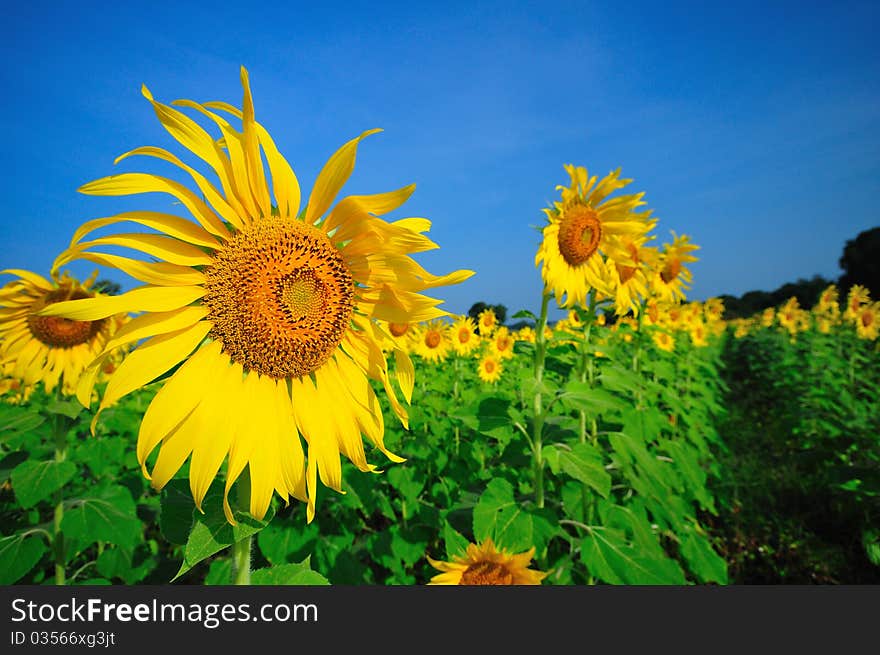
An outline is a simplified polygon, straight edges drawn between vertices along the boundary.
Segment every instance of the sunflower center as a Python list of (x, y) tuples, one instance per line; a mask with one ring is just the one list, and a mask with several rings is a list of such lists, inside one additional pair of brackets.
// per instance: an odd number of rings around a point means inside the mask
[(469, 342), (471, 338), (472, 333), (470, 329), (466, 327), (463, 327), (459, 329), (458, 335), (458, 339), (461, 344), (464, 344)]
[(459, 585), (513, 585), (513, 576), (504, 565), (493, 562), (476, 562), (468, 567), (462, 574)]
[(440, 345), (442, 338), (441, 334), (436, 330), (429, 330), (425, 336), (425, 345), (429, 348), (436, 348)]
[(503, 336), (496, 339), (496, 347), (498, 351), (505, 351), (509, 349), (512, 342), (510, 338), (506, 336)]
[(664, 283), (668, 284), (677, 278), (681, 270), (681, 263), (678, 259), (674, 258), (668, 261), (661, 272), (660, 276)]
[(389, 323), (389, 330), (392, 335), (396, 337), (403, 336), (408, 331), (409, 327), (409, 323)]
[[(108, 319), (101, 319), (94, 321), (83, 321), (73, 320), (57, 316), (37, 316), (31, 315), (27, 320), (30, 331), (36, 339), (53, 348), (70, 348), (91, 341), (100, 331)], [(47, 294), (40, 309), (45, 306), (63, 301), (85, 299), (94, 295), (82, 290), (71, 290), (67, 288), (59, 288)]]
[(489, 374), (493, 373), (495, 370), (495, 362), (491, 360), (487, 360), (484, 364), (484, 370)]
[(874, 321), (874, 316), (873, 312), (867, 311), (869, 312), (863, 312), (861, 316), (861, 320), (863, 327), (869, 327)]
[(559, 250), (566, 262), (572, 266), (577, 266), (587, 261), (597, 251), (602, 234), (602, 229), (597, 212), (592, 208), (582, 205), (575, 205), (564, 212), (559, 228), (558, 239)]
[(214, 325), (209, 336), (221, 342), (226, 353), (245, 368), (278, 379), (308, 375), (326, 362), (342, 340), (354, 308), (354, 283), (341, 255), (321, 230), (297, 221), (265, 219), (234, 235), (222, 250), (217, 252), (214, 263), (205, 270), (206, 290), (204, 301), (209, 310), (208, 318)]

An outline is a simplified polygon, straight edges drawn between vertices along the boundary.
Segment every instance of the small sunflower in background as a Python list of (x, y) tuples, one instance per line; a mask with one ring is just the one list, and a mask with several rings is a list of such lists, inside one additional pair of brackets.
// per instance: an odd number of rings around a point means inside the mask
[(1, 272), (19, 277), (0, 289), (0, 361), (3, 365), (4, 377), (8, 377), (10, 387), (18, 380), (20, 389), (28, 390), (38, 383), (42, 383), (46, 392), (50, 393), (60, 385), (61, 393), (73, 395), (81, 375), (96, 356), (105, 349), (118, 356), (118, 341), (111, 339), (125, 319), (125, 315), (116, 315), (114, 311), (94, 320), (77, 320), (55, 316), (38, 315), (41, 310), (64, 301), (102, 297), (91, 289), (95, 276), (81, 283), (68, 274), (54, 273), (50, 279), (26, 270), (10, 269)]
[(503, 369), (501, 359), (495, 354), (489, 353), (480, 358), (478, 364), (478, 376), (483, 382), (490, 383), (495, 383), (500, 379)]
[(880, 302), (875, 302), (862, 305), (859, 310), (855, 320), (856, 330), (859, 337), (863, 339), (873, 340), (877, 339), (880, 328)]
[(674, 338), (668, 333), (664, 331), (655, 331), (652, 336), (652, 338), (656, 346), (660, 349), (667, 352), (671, 352), (674, 350), (675, 344)]
[(592, 287), (606, 297), (614, 297), (615, 280), (610, 277), (602, 255), (625, 265), (631, 260), (630, 253), (616, 240), (621, 237), (636, 238), (650, 230), (649, 211), (635, 212), (637, 208), (645, 204), (640, 193), (609, 198), (610, 195), (631, 183), (631, 179), (621, 179), (619, 169), (610, 173), (600, 181), (597, 176), (589, 177), (586, 168), (566, 164), (565, 168), (570, 178), (569, 186), (557, 186), (562, 199), (544, 210), (548, 223), (543, 229), (543, 238), (535, 257), (536, 266), (541, 265), (541, 272), (546, 292), (554, 294), (560, 307), (585, 306), (588, 292)]
[(502, 326), (494, 333), (491, 339), (490, 348), (491, 352), (499, 359), (509, 359), (513, 358), (514, 354), (515, 337), (506, 326)]
[[(620, 249), (628, 254), (628, 260), (623, 263), (609, 258), (606, 262), (606, 266), (614, 269), (608, 271), (608, 278), (615, 279), (613, 299), (616, 313), (621, 316), (630, 313), (637, 316), (642, 300), (649, 296), (649, 277), (657, 258), (657, 248), (644, 245), (648, 240), (654, 238), (646, 235), (628, 236), (619, 239)], [(649, 230), (656, 224), (656, 220), (651, 220)]]
[(691, 243), (687, 235), (678, 236), (672, 231), (673, 243), (664, 244), (663, 251), (659, 254), (653, 275), (651, 279), (651, 289), (660, 299), (670, 302), (682, 302), (685, 298), (685, 291), (689, 289), (692, 282), (692, 274), (685, 264), (699, 261), (691, 253), (700, 247)]
[(440, 320), (433, 320), (421, 326), (415, 339), (414, 352), (427, 361), (434, 363), (441, 362), (446, 360), (452, 347), (451, 332), (450, 326), (447, 322)]
[(846, 309), (844, 313), (845, 318), (852, 320), (856, 319), (862, 306), (870, 303), (870, 293), (868, 289), (861, 285), (855, 284), (850, 289), (847, 295)]
[(689, 332), (693, 346), (702, 347), (708, 346), (706, 325), (702, 319), (696, 319), (689, 325)]
[[(461, 270), (442, 276), (431, 275), (409, 256), (438, 246), (425, 236), (431, 224), (424, 218), (409, 218), (388, 222), (380, 217), (401, 207), (414, 190), (414, 185), (385, 193), (336, 198), (353, 171), (359, 142), (379, 130), (370, 130), (344, 144), (323, 166), (302, 211), (300, 186), (294, 173), (265, 128), (256, 119), (247, 71), (242, 67), (243, 109), (225, 103), (178, 100), (174, 104), (192, 110), (219, 130), (219, 139), (182, 111), (156, 101), (145, 86), (142, 91), (167, 133), (214, 172), (220, 187), (164, 148), (140, 147), (116, 159), (144, 155), (164, 160), (192, 177), (196, 190), (159, 175), (125, 172), (88, 183), (79, 190), (89, 195), (114, 196), (156, 192), (170, 194), (195, 220), (153, 211), (132, 211), (87, 222), (77, 230), (61, 261), (79, 258), (119, 269), (146, 284), (115, 297), (70, 300), (45, 307), (40, 316), (62, 316), (80, 321), (100, 321), (117, 312), (143, 312), (128, 325), (127, 341), (143, 340), (110, 377), (97, 412), (171, 370), (142, 419), (136, 454), (154, 489), (161, 489), (189, 459), (189, 485), (198, 508), (225, 459), (226, 476), (223, 506), (228, 522), (236, 523), (228, 498), (229, 490), (247, 467), (250, 481), (250, 515), (264, 517), (274, 494), (307, 502), (307, 521), (314, 519), (317, 482), (341, 492), (343, 454), (362, 472), (376, 469), (366, 459), (364, 438), (394, 462), (402, 459), (385, 448), (382, 409), (370, 381), (381, 383), (394, 413), (406, 428), (409, 417), (397, 394), (410, 403), (415, 371), (407, 353), (395, 347), (396, 390), (382, 347), (383, 331), (378, 321), (406, 325), (447, 315), (422, 291), (465, 281), (473, 272)], [(93, 230), (122, 222), (137, 223), (159, 233), (119, 234), (82, 241)], [(83, 376), (78, 389), (79, 400), (88, 406), (95, 375), (110, 354), (105, 348)], [(103, 245), (130, 248), (161, 261), (144, 261), (94, 251)], [(149, 472), (147, 460), (158, 447), (158, 456)]]
[(489, 307), (479, 313), (477, 323), (480, 335), (485, 337), (491, 335), (497, 327), (497, 317), (493, 308)]
[(468, 355), (480, 346), (480, 337), (476, 332), (477, 328), (474, 320), (468, 316), (459, 316), (454, 322), (451, 328), (452, 342), (454, 350), (461, 355)]
[(534, 547), (523, 553), (513, 554), (496, 548), (490, 537), (481, 544), (468, 544), (464, 554), (449, 562), (434, 560), (428, 556), (428, 561), (433, 567), (442, 572), (430, 578), (429, 585), (539, 585), (548, 573), (528, 568), (535, 553)]

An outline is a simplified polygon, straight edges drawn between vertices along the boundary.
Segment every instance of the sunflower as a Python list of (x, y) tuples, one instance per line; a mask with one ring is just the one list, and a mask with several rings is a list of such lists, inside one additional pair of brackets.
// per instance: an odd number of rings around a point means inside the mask
[(684, 264), (699, 260), (690, 253), (700, 248), (690, 242), (688, 236), (684, 235), (678, 236), (673, 232), (673, 244), (665, 243), (663, 251), (659, 256), (651, 281), (652, 291), (662, 299), (671, 302), (679, 302), (685, 299), (684, 291), (690, 288), (692, 280), (692, 275), (690, 271)]
[[(394, 413), (406, 428), (408, 416), (389, 375), (378, 322), (412, 323), (445, 315), (434, 299), (419, 294), (426, 289), (461, 282), (473, 273), (467, 270), (434, 277), (408, 256), (437, 246), (424, 235), (431, 222), (417, 217), (388, 222), (379, 217), (400, 207), (415, 189), (412, 185), (389, 193), (346, 197), (332, 205), (353, 170), (358, 143), (378, 130), (367, 131), (342, 146), (324, 165), (301, 212), (299, 182), (265, 128), (256, 121), (247, 71), (242, 67), (243, 110), (221, 102), (199, 104), (184, 99), (173, 103), (196, 111), (220, 129), (219, 141), (184, 112), (156, 101), (145, 86), (142, 91), (170, 136), (213, 169), (221, 188), (163, 148), (142, 147), (121, 156), (149, 155), (169, 162), (191, 175), (198, 191), (154, 174), (124, 173), (93, 181), (79, 190), (87, 194), (111, 196), (153, 192), (167, 192), (192, 214), (195, 221), (159, 212), (136, 211), (91, 221), (78, 229), (64, 258), (82, 258), (118, 268), (147, 284), (119, 296), (57, 303), (42, 313), (96, 322), (118, 311), (144, 312), (130, 323), (129, 340), (145, 339), (110, 377), (94, 421), (106, 406), (176, 367), (151, 402), (140, 425), (136, 456), (153, 487), (160, 490), (190, 457), (189, 484), (198, 508), (225, 459), (227, 463), (223, 506), (228, 522), (235, 524), (227, 493), (247, 466), (250, 480), (250, 514), (262, 519), (276, 491), (286, 503), (290, 495), (307, 503), (307, 520), (314, 519), (317, 482), (341, 492), (341, 453), (363, 472), (376, 469), (366, 459), (363, 436), (394, 462), (402, 459), (385, 449), (383, 416), (370, 380), (381, 383)], [(410, 402), (415, 372), (407, 353), (395, 347), (396, 381), (406, 403)], [(126, 220), (157, 230), (160, 234), (122, 234), (82, 241), (93, 230)], [(100, 245), (132, 248), (164, 261), (148, 262), (91, 251)], [(94, 377), (85, 374), (77, 395), (87, 405)], [(95, 372), (107, 355), (106, 348), (88, 370)], [(147, 459), (159, 447), (153, 470), (148, 472)], [(240, 120), (240, 132), (223, 115)]]
[(870, 303), (870, 292), (866, 287), (856, 284), (851, 287), (847, 296), (847, 305), (844, 315), (846, 318), (854, 321), (859, 316), (859, 312), (862, 306)]
[(822, 291), (820, 295), (817, 303), (813, 311), (818, 314), (828, 314), (835, 318), (839, 313), (840, 309), (839, 304), (839, 291), (835, 284), (831, 284)]
[(662, 331), (655, 331), (651, 337), (658, 348), (667, 352), (671, 352), (674, 350), (675, 342), (673, 338), (669, 333)]
[(439, 320), (433, 320), (420, 327), (415, 339), (414, 352), (429, 362), (444, 362), (448, 356), (452, 343), (449, 324)]
[(510, 332), (507, 327), (501, 326), (492, 337), (490, 348), (491, 352), (500, 359), (509, 359), (514, 357), (514, 351), (515, 337)]
[(468, 355), (478, 348), (480, 343), (480, 339), (476, 332), (476, 324), (473, 319), (467, 316), (459, 316), (452, 326), (452, 343), (456, 352), (461, 355)]
[(397, 323), (385, 321), (377, 321), (378, 325), (382, 328), (384, 339), (383, 338), (382, 348), (384, 352), (393, 352), (396, 350), (401, 350), (409, 355), (412, 351), (413, 341), (416, 332), (416, 328), (415, 324), (405, 323)]
[(503, 369), (501, 358), (497, 354), (490, 353), (485, 355), (479, 360), (478, 367), (478, 376), (483, 382), (490, 383), (495, 383), (500, 379)]
[(490, 306), (479, 313), (477, 322), (480, 335), (485, 336), (491, 335), (497, 327), (497, 317), (495, 311)]
[(62, 394), (73, 395), (79, 378), (88, 365), (105, 347), (111, 352), (115, 351), (116, 340), (107, 343), (125, 318), (112, 314), (93, 320), (72, 320), (55, 316), (42, 316), (35, 313), (51, 305), (69, 300), (90, 298), (99, 296), (91, 288), (95, 276), (81, 283), (66, 273), (60, 276), (56, 271), (50, 280), (30, 271), (11, 269), (1, 272), (19, 277), (0, 290), (0, 363), (4, 364), (4, 374), (21, 383), (26, 391), (41, 381), (47, 393), (51, 393), (60, 382)]
[(630, 254), (618, 240), (623, 237), (638, 238), (650, 229), (649, 212), (635, 212), (636, 208), (642, 205), (643, 193), (618, 196), (608, 200), (609, 195), (630, 184), (632, 180), (619, 178), (619, 169), (610, 173), (599, 182), (597, 176), (589, 177), (586, 168), (565, 165), (571, 181), (569, 187), (557, 186), (557, 190), (561, 191), (561, 201), (554, 202), (553, 207), (544, 209), (549, 223), (543, 228), (543, 239), (534, 258), (536, 266), (544, 262), (541, 271), (545, 289), (555, 295), (557, 303), (563, 307), (584, 306), (591, 287), (605, 296), (614, 297), (614, 280), (610, 277), (602, 256), (625, 265), (631, 260)]
[(703, 347), (708, 345), (707, 338), (707, 332), (705, 324), (702, 319), (697, 319), (692, 322), (689, 327), (689, 332), (693, 345), (699, 347)]
[[(640, 305), (640, 300), (649, 296), (649, 276), (653, 266), (657, 259), (657, 249), (643, 244), (651, 238), (645, 234), (636, 236), (626, 236), (618, 240), (621, 245), (621, 250), (627, 252), (628, 260), (624, 263), (613, 261), (610, 257), (605, 264), (609, 269), (608, 276), (615, 281), (613, 298), (615, 307), (615, 312), (619, 315), (625, 315), (630, 312), (637, 316)], [(657, 221), (651, 220), (649, 230)]]
[(880, 327), (880, 302), (874, 302), (860, 306), (856, 320), (856, 328), (858, 336), (864, 339), (873, 340), (877, 338)]
[(441, 572), (430, 579), (429, 585), (540, 585), (547, 573), (528, 568), (535, 551), (534, 547), (520, 554), (510, 554), (503, 550), (497, 550), (491, 539), (487, 538), (482, 544), (468, 544), (465, 553), (448, 562), (427, 558), (430, 564)]

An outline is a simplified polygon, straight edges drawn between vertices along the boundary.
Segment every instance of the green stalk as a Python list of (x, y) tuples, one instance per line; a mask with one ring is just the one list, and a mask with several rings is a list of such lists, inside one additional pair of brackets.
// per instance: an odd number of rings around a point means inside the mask
[(232, 547), (233, 577), (233, 585), (251, 585), (251, 569), (250, 571), (251, 558), (252, 536), (248, 536), (234, 543)]
[[(65, 549), (64, 536), (61, 529), (61, 525), (64, 515), (63, 494), (62, 489), (58, 489), (54, 494), (53, 500), (55, 504), (53, 518), (52, 548), (53, 552), (56, 585), (66, 585), (65, 558)], [(54, 458), (56, 462), (66, 461), (67, 451), (67, 428), (65, 417), (59, 413), (54, 415), (53, 432), (55, 448)], [(62, 397), (60, 382), (56, 394), (56, 400), (60, 401)]]
[[(251, 585), (251, 564), (252, 534), (233, 543), (232, 548), (232, 584), (237, 585)], [(246, 467), (237, 481), (237, 503), (241, 509), (250, 508), (250, 478), (249, 471)]]
[(545, 420), (541, 387), (543, 378), (546, 350), (544, 335), (544, 329), (546, 325), (550, 295), (545, 291), (543, 295), (540, 315), (536, 324), (535, 345), (534, 376), (536, 385), (533, 406), (534, 417), (532, 447), (536, 505), (540, 508), (544, 508), (543, 460), (542, 455), (542, 441), (543, 425)]

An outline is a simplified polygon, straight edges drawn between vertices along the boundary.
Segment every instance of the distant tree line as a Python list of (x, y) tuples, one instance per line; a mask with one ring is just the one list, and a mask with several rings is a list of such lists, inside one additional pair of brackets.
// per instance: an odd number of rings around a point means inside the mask
[(880, 227), (875, 227), (860, 233), (853, 239), (846, 242), (839, 264), (844, 273), (836, 280), (830, 279), (817, 275), (809, 279), (799, 279), (795, 282), (789, 282), (772, 291), (748, 291), (740, 296), (724, 295), (719, 296), (724, 302), (726, 319), (741, 318), (751, 316), (765, 308), (777, 306), (792, 297), (796, 297), (801, 307), (810, 308), (817, 302), (820, 293), (830, 284), (836, 283), (843, 298), (854, 284), (859, 284), (868, 288), (873, 299), (880, 299)]

